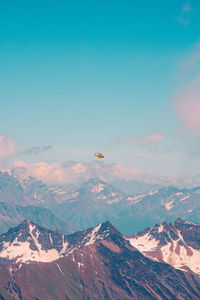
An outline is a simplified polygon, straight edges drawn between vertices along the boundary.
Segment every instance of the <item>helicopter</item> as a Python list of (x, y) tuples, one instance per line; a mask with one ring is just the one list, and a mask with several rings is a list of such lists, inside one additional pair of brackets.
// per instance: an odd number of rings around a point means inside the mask
[(104, 155), (101, 153), (94, 153), (94, 156), (98, 158), (104, 158)]

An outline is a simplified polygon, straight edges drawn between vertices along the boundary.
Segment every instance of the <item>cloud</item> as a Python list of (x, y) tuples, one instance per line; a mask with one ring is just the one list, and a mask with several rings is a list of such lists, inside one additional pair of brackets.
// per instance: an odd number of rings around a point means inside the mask
[(157, 143), (164, 139), (166, 136), (166, 134), (162, 134), (156, 131), (153, 131), (150, 133), (149, 134), (144, 140), (144, 143), (148, 144), (149, 143)]
[(76, 177), (76, 179), (84, 180), (88, 180), (90, 178), (94, 177), (98, 177), (102, 179), (102, 180), (106, 180), (112, 176), (113, 171), (115, 164), (110, 163), (110, 164), (102, 162), (93, 161), (89, 163), (85, 162), (65, 161), (62, 165), (69, 173), (70, 171), (71, 176)]
[(182, 13), (191, 12), (192, 8), (191, 10), (191, 4), (188, 2), (186, 3), (182, 6)]
[(135, 139), (131, 136), (129, 135), (125, 137), (126, 139), (129, 143), (129, 144), (133, 145), (150, 144), (158, 143), (164, 139), (167, 135), (159, 132), (157, 131), (151, 131), (147, 136), (139, 139)]
[(112, 165), (102, 165), (99, 163), (90, 163), (76, 162), (72, 161), (61, 163), (55, 163), (49, 164), (45, 162), (31, 163), (24, 162), (23, 160), (19, 160), (13, 164), (14, 171), (19, 174), (26, 176), (31, 176), (43, 181), (48, 184), (57, 184), (61, 185), (78, 182), (87, 180), (92, 177), (98, 177), (103, 179), (109, 174), (109, 170)]
[(174, 108), (176, 113), (178, 117), (182, 123), (185, 129), (194, 130), (200, 129), (200, 89), (198, 88), (192, 88), (188, 87), (179, 92), (179, 93), (176, 98), (174, 104)]
[(14, 163), (12, 168), (14, 172), (23, 176), (31, 176), (42, 181), (47, 184), (52, 185), (78, 184), (85, 181), (89, 180), (91, 178), (97, 177), (105, 181), (110, 182), (116, 179), (130, 181), (134, 180), (151, 184), (161, 184), (166, 186), (171, 185), (176, 185), (180, 187), (184, 187), (186, 186), (191, 187), (195, 185), (200, 182), (200, 176), (192, 177), (178, 177), (170, 176), (166, 174), (145, 174), (140, 170), (131, 165), (127, 167), (122, 164), (108, 164), (96, 162), (86, 163), (73, 161), (61, 163), (55, 163), (49, 164), (45, 162), (33, 163), (27, 163), (23, 161), (18, 161)]
[(22, 153), (23, 154), (29, 154), (27, 155), (31, 154), (29, 155), (34, 154), (39, 154), (47, 151), (53, 147), (50, 145), (46, 145), (48, 146), (41, 146), (43, 147), (37, 146), (33, 146), (29, 148), (24, 150)]
[(200, 70), (200, 44), (198, 41), (194, 46), (189, 56), (186, 60), (183, 65), (184, 82), (176, 93), (173, 98), (173, 108), (177, 117), (181, 122), (184, 129), (191, 130), (200, 130), (200, 74), (199, 76)]
[(25, 176), (32, 176), (48, 184), (57, 184), (61, 185), (71, 183), (83, 182), (84, 181), (94, 177), (97, 177), (106, 181), (114, 179), (123, 179), (128, 180), (135, 179), (139, 179), (140, 174), (139, 170), (133, 167), (126, 168), (126, 167), (122, 165), (112, 164), (107, 164), (96, 162), (87, 163), (79, 162), (74, 162), (70, 161), (70, 163), (66, 162), (62, 163), (57, 163), (49, 164), (45, 162), (33, 163), (28, 163), (21, 160), (14, 163), (13, 168), (14, 168), (14, 172)]
[(16, 172), (26, 176), (31, 176), (48, 184), (64, 184), (72, 181), (67, 171), (58, 163), (49, 164), (45, 162), (33, 163), (27, 163), (21, 160), (14, 163), (14, 167), (15, 171)]
[(76, 174), (81, 174), (86, 172), (86, 169), (84, 165), (82, 164), (84, 163), (79, 162), (81, 163), (77, 163), (71, 167), (71, 171)]
[(190, 2), (186, 2), (186, 4), (185, 2), (181, 8), (181, 11), (179, 17), (178, 16), (177, 21), (181, 24), (185, 25), (185, 26), (189, 24), (191, 22), (192, 12), (193, 12), (191, 6)]
[(5, 157), (7, 157), (12, 155), (16, 153), (17, 151), (17, 143), (12, 137), (6, 136), (2, 134), (0, 134), (0, 158)]

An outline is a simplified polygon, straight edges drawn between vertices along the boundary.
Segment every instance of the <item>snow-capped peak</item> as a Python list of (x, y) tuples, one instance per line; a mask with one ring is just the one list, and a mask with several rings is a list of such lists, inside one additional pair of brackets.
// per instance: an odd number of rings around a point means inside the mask
[(134, 235), (128, 238), (130, 244), (136, 248), (140, 251), (146, 256), (154, 260), (171, 264), (175, 268), (180, 269), (185, 271), (189, 269), (196, 273), (200, 276), (200, 267), (199, 263), (200, 259), (200, 246), (198, 243), (198, 239), (191, 239), (194, 237), (200, 232), (200, 226), (187, 222), (178, 219), (175, 223), (170, 224), (164, 223), (160, 226), (156, 225), (156, 226), (146, 230), (138, 235)]
[(72, 253), (77, 249), (84, 246), (88, 246), (93, 244), (106, 238), (110, 234), (110, 230), (104, 225), (107, 223), (100, 224), (94, 228), (91, 228), (81, 232), (77, 232), (73, 234), (67, 235), (63, 235), (57, 232), (51, 231), (37, 225), (31, 222), (25, 221), (18, 226), (9, 230), (7, 233), (0, 236), (0, 258), (8, 259), (17, 263), (45, 262), (51, 262), (68, 255)]

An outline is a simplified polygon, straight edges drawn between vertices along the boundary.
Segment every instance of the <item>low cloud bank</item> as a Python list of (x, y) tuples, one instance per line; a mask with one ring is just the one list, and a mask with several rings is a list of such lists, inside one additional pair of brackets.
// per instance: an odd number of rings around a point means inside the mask
[(189, 187), (194, 186), (200, 184), (200, 175), (192, 178), (180, 177), (176, 178), (171, 176), (165, 175), (153, 175), (143, 174), (139, 169), (132, 167), (134, 166), (127, 167), (121, 164), (108, 164), (100, 162), (93, 162), (87, 163), (71, 161), (67, 161), (63, 163), (55, 163), (49, 164), (45, 162), (33, 163), (27, 163), (23, 161), (19, 161), (14, 163), (12, 167), (15, 172), (22, 175), (27, 176), (32, 176), (39, 180), (42, 180), (44, 183), (52, 185), (59, 185), (74, 184), (82, 182), (90, 179), (96, 177), (106, 181), (121, 180), (130, 181), (134, 180), (146, 183), (166, 185), (165, 186), (171, 185), (175, 185), (181, 187)]

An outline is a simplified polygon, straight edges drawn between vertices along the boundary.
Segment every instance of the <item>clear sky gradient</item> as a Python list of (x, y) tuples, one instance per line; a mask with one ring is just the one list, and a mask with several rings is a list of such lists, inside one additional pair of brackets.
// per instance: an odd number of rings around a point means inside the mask
[(44, 162), (51, 165), (71, 160), (89, 163), (93, 161), (93, 152), (103, 151), (105, 155), (105, 164), (123, 165), (125, 169), (132, 168), (141, 174), (195, 178), (199, 176), (199, 144), (200, 118), (196, 113), (200, 107), (200, 84), (199, 80), (200, 70), (200, 4), (199, 0), (153, 1), (120, 0), (116, 1), (0, 1), (0, 96), (1, 101), (0, 116), (0, 133), (3, 137), (10, 137), (16, 142), (16, 149), (9, 153), (9, 142), (4, 138), (0, 155), (0, 162), (2, 166), (21, 161), (29, 165)]

